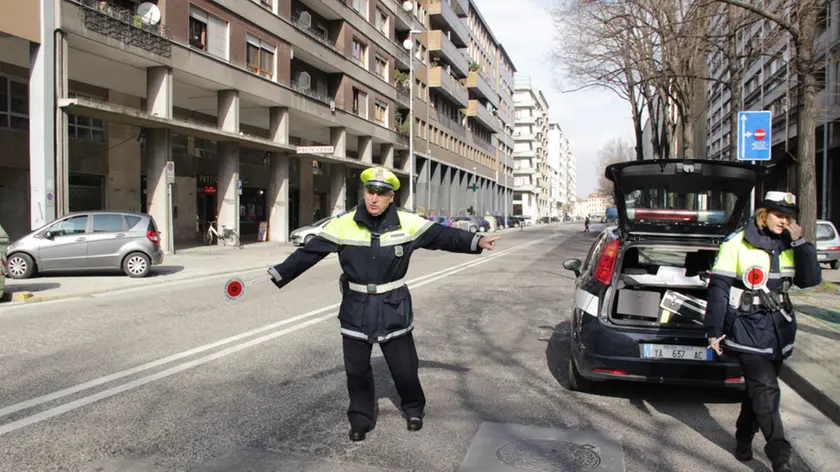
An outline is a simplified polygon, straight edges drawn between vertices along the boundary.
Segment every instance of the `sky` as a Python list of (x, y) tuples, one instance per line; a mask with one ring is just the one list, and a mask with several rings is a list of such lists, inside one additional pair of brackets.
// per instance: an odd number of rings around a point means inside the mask
[(577, 161), (577, 192), (579, 197), (584, 198), (597, 187), (596, 165), (598, 152), (607, 140), (620, 137), (634, 142), (632, 119), (629, 105), (612, 92), (599, 89), (589, 89), (572, 93), (560, 93), (559, 86), (572, 89), (572, 82), (562, 75), (562, 71), (554, 68), (548, 57), (555, 43), (555, 34), (553, 22), (548, 10), (554, 5), (555, 0), (473, 0), (496, 38), (505, 48), (520, 75), (530, 76), (533, 84), (543, 92), (549, 104), (550, 120), (559, 124), (570, 144), (571, 150)]

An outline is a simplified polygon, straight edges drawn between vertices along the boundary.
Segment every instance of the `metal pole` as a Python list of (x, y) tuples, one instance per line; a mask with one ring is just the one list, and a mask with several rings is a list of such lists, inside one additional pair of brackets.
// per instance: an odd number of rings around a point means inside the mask
[(174, 221), (173, 190), (173, 185), (171, 182), (168, 186), (168, 192), (169, 214), (169, 249), (171, 254), (175, 255), (174, 236)]
[(507, 181), (507, 177), (506, 164), (505, 167), (504, 180), (505, 182), (503, 190), (504, 192), (504, 224), (506, 228), (509, 224), (508, 213), (508, 196)]
[(410, 163), (409, 178), (409, 199), (407, 208), (413, 212), (415, 211), (414, 184), (415, 161), (414, 154), (414, 134), (413, 130), (414, 118), (414, 100), (415, 96), (414, 91), (414, 47), (414, 35), (409, 31), (409, 40), (411, 44), (409, 51), (410, 56), (409, 60), (410, 64), (410, 101), (409, 124), (409, 150), (410, 154), (409, 159)]
[(824, 91), (825, 111), (824, 119), (823, 140), (822, 173), (822, 194), (821, 219), (827, 219), (827, 204), (828, 182), (827, 178), (828, 168), (828, 157), (827, 153), (828, 147), (828, 122), (827, 118), (829, 107), (829, 89), (831, 81), (830, 67), (831, 63), (831, 51), (827, 51), (826, 70), (826, 78)]

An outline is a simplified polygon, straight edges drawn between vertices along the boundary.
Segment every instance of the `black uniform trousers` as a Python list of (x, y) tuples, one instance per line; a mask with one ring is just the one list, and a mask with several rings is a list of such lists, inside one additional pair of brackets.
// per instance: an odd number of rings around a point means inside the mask
[(745, 398), (742, 403), (740, 414), (736, 423), (736, 439), (740, 442), (751, 442), (754, 435), (758, 430), (762, 432), (767, 442), (764, 450), (769, 459), (774, 463), (790, 457), (791, 453), (791, 445), (785, 438), (780, 412), (780, 390), (778, 382), (778, 377), (782, 364), (782, 360), (775, 360), (762, 356), (738, 353), (737, 357), (741, 367), (746, 386)]
[[(370, 360), (373, 346), (370, 342), (343, 336), (343, 349), (348, 391), (350, 399), (350, 403), (347, 415), (352, 428), (366, 430), (373, 429), (376, 421), (376, 403), (373, 371)], [(401, 401), (401, 408), (406, 418), (417, 417), (422, 419), (426, 401), (418, 376), (419, 362), (412, 334), (407, 334), (379, 344), (385, 358)]]

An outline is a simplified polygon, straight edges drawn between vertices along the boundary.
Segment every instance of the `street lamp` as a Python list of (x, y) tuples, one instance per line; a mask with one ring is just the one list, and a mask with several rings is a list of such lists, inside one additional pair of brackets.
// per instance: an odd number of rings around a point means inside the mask
[(472, 189), (474, 194), (474, 199), (473, 214), (474, 216), (478, 216), (477, 198), (477, 167), (473, 167), (474, 176), (474, 180)]
[[(409, 91), (409, 139), (410, 164), (409, 181), (409, 198), (406, 207), (412, 211), (415, 211), (415, 193), (414, 186), (415, 160), (414, 145), (413, 141), (414, 137), (413, 127), (414, 121), (414, 59), (414, 35), (423, 31), (410, 29), (407, 39), (403, 43), (404, 48), (409, 51), (409, 62), (410, 66), (409, 79), (410, 84)], [(415, 5), (413, 1), (405, 1), (402, 5), (403, 10), (407, 12), (413, 12)]]

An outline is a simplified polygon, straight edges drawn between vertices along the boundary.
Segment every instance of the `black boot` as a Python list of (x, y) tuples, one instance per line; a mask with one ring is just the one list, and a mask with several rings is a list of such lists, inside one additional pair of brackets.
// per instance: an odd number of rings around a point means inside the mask
[(365, 440), (367, 431), (369, 430), (365, 429), (352, 428), (349, 432), (349, 440), (356, 442)]
[(752, 445), (751, 441), (747, 442), (739, 441), (737, 444), (736, 449), (734, 455), (736, 459), (742, 462), (746, 462), (753, 459)]
[(772, 468), (773, 472), (793, 472), (793, 468), (791, 467), (790, 462), (788, 458), (781, 459), (783, 460), (776, 461), (772, 463)]
[(407, 429), (413, 432), (420, 431), (423, 426), (423, 419), (416, 417), (412, 417), (407, 420)]

